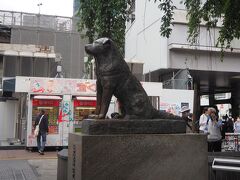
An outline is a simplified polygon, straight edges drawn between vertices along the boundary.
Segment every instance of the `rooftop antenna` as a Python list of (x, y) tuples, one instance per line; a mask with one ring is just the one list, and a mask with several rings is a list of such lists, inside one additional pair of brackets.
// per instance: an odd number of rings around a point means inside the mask
[(41, 2), (36, 5), (39, 7), (39, 15), (40, 13), (40, 9), (43, 4)]

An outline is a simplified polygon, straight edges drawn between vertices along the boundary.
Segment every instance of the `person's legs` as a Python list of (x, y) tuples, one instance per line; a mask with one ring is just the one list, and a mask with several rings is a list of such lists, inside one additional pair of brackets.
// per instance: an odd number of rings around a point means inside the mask
[(40, 131), (37, 137), (37, 143), (38, 151), (40, 151), (41, 147), (41, 136)]
[(214, 150), (213, 148), (214, 152), (221, 152), (221, 147), (222, 141), (220, 140), (215, 142), (214, 143)]
[(213, 143), (215, 142), (208, 142), (208, 152), (213, 152), (214, 148), (213, 149), (214, 145)]
[(40, 151), (41, 150), (43, 152), (45, 148), (46, 140), (46, 132), (43, 132), (41, 133), (42, 137), (42, 142)]

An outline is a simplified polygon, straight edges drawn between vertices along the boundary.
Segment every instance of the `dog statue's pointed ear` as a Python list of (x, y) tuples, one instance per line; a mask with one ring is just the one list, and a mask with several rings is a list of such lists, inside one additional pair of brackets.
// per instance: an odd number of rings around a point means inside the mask
[(104, 38), (103, 44), (106, 45), (111, 43), (111, 40), (108, 38)]

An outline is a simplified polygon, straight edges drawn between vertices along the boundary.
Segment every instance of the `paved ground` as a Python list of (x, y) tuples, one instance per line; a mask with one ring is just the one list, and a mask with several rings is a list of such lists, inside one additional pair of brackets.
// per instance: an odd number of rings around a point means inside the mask
[(36, 152), (30, 152), (23, 150), (0, 150), (0, 180), (56, 180), (57, 178), (57, 152), (46, 152), (44, 156), (40, 155)]
[(34, 152), (23, 150), (0, 150), (0, 160), (8, 160), (12, 159), (16, 160), (20, 160), (37, 159), (56, 159), (57, 157), (57, 153), (58, 152), (54, 151), (45, 152), (45, 155), (39, 155), (39, 153), (38, 152)]
[(37, 174), (38, 180), (57, 180), (57, 159), (45, 159), (43, 160), (28, 160), (28, 162), (34, 171), (38, 173)]

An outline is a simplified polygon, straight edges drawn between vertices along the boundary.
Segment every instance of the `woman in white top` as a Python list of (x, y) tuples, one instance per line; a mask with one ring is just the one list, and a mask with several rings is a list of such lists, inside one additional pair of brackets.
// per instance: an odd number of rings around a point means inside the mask
[(208, 108), (205, 107), (203, 110), (203, 112), (201, 116), (200, 115), (199, 124), (199, 133), (206, 134), (207, 132), (207, 124), (209, 117), (208, 112)]

